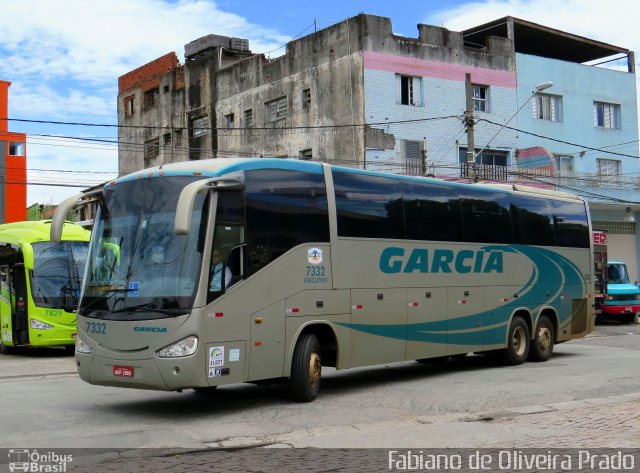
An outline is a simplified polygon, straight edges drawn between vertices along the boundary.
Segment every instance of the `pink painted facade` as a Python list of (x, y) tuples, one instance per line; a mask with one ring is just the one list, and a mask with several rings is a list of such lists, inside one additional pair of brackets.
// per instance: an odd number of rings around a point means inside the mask
[(458, 64), (452, 64), (414, 58), (389, 55), (375, 52), (364, 51), (364, 68), (369, 69), (415, 76), (455, 81), (464, 82), (466, 73), (470, 73), (473, 82), (488, 85), (513, 89), (517, 87), (516, 72), (511, 72), (474, 67)]

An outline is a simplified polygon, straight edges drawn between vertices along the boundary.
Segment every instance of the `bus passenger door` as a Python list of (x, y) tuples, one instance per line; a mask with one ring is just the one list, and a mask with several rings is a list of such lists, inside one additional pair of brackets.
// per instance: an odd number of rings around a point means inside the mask
[(13, 294), (14, 299), (13, 304), (14, 309), (12, 317), (14, 344), (29, 344), (28, 323), (28, 299), (26, 279), (26, 271), (23, 263), (18, 263), (13, 266), (12, 272)]
[(249, 381), (282, 377), (284, 366), (285, 324), (285, 301), (280, 301), (251, 315), (250, 321), (251, 333), (249, 367)]
[(0, 342), (13, 342), (12, 329), (12, 300), (10, 274), (10, 267), (7, 265), (0, 265)]
[(426, 358), (446, 356), (448, 323), (447, 316), (447, 288), (408, 288), (408, 314), (406, 360), (416, 360)]

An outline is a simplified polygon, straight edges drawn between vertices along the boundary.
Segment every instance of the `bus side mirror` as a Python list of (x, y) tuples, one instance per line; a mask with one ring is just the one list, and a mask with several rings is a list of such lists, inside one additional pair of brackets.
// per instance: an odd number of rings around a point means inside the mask
[(66, 199), (57, 207), (51, 222), (50, 233), (50, 240), (53, 242), (60, 242), (64, 223), (69, 212), (75, 208), (83, 206), (96, 201), (103, 190), (101, 188), (93, 190), (93, 191), (72, 196)]
[[(176, 209), (176, 213), (174, 225), (174, 230), (177, 235), (188, 235), (191, 227), (193, 207), (197, 194), (206, 190), (239, 190), (244, 189), (244, 173), (235, 173), (224, 177), (217, 177), (199, 180), (191, 183), (184, 187), (179, 196)], [(212, 199), (211, 205), (216, 205), (217, 201)]]

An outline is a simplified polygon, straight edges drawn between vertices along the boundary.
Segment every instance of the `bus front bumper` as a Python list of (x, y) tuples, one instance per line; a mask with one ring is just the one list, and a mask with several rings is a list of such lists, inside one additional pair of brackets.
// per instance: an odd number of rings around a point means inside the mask
[(83, 380), (91, 384), (154, 390), (177, 390), (189, 387), (204, 387), (209, 386), (204, 369), (196, 371), (196, 367), (202, 365), (196, 362), (190, 357), (170, 359), (165, 359), (156, 357), (144, 359), (114, 358), (99, 355), (75, 352), (76, 362), (78, 373)]

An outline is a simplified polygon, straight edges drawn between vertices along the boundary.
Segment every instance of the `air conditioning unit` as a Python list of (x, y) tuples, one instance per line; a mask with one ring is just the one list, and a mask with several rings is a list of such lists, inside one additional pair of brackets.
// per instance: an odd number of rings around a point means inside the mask
[(230, 47), (230, 37), (211, 34), (195, 40), (185, 45), (185, 57), (190, 58), (207, 50), (212, 49), (217, 47), (228, 48)]
[(233, 50), (238, 51), (249, 52), (249, 43), (248, 39), (235, 38), (231, 37), (233, 38), (230, 38), (230, 49)]

